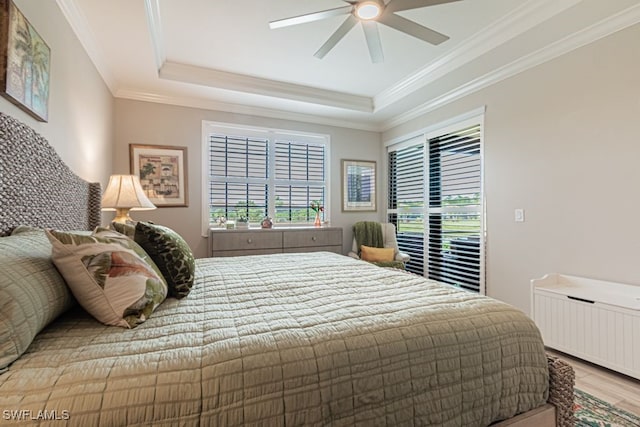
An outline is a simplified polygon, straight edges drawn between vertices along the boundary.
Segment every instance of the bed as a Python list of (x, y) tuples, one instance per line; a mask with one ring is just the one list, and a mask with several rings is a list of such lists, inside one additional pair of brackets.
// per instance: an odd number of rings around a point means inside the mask
[[(379, 267), (330, 252), (199, 259), (196, 263), (196, 281), (188, 296), (181, 299), (167, 298), (145, 322), (131, 329), (103, 325), (90, 316), (70, 296), (49, 294), (42, 302), (32, 298), (25, 305), (43, 306), (32, 313), (19, 313), (30, 326), (31, 341), (16, 343), (24, 347), (0, 374), (0, 424), (23, 425), (27, 421), (43, 425), (95, 426), (348, 425), (432, 425), (457, 426), (514, 425), (573, 425), (573, 370), (562, 361), (547, 356), (537, 328), (525, 315), (504, 303), (442, 285), (412, 274)], [(85, 183), (68, 169), (42, 137), (9, 116), (0, 113), (0, 165), (2, 169), (0, 227), (0, 247), (0, 268), (7, 272), (30, 257), (50, 268), (44, 231), (30, 230), (30, 244), (10, 244), (12, 231), (22, 225), (70, 230), (91, 230), (100, 223), (100, 185)], [(27, 311), (2, 299), (0, 361), (9, 352), (9, 309)], [(38, 159), (38, 179), (15, 159)], [(5, 275), (0, 284), (0, 296), (23, 278)], [(44, 306), (58, 300), (59, 314)]]

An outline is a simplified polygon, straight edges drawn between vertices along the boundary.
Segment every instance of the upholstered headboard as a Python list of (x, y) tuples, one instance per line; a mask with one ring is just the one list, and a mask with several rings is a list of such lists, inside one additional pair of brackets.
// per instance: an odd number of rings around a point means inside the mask
[(0, 113), (0, 236), (8, 235), (17, 225), (28, 225), (38, 227), (48, 227), (66, 230), (90, 230), (99, 225), (101, 220), (100, 211), (101, 188), (99, 183), (89, 183), (74, 174), (63, 162), (46, 140), (29, 127), (4, 113)]

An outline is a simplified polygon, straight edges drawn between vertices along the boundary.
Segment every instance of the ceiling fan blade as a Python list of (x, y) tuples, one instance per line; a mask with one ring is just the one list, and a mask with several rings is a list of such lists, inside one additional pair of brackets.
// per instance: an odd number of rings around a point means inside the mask
[(384, 57), (379, 33), (377, 23), (373, 21), (362, 21), (362, 24), (371, 59), (372, 63), (380, 63), (384, 61)]
[(351, 13), (353, 6), (345, 6), (323, 11), (307, 14), (289, 18), (273, 21), (269, 23), (270, 28), (274, 29), (316, 21), (332, 17)]
[(349, 16), (340, 26), (318, 50), (314, 55), (316, 58), (322, 59), (343, 37), (359, 22), (353, 15), (349, 15)]
[(462, 0), (392, 0), (386, 5), (385, 9), (390, 12), (394, 12), (413, 9), (431, 6), (453, 2), (460, 1)]
[(389, 12), (385, 8), (385, 13), (382, 14), (378, 20), (378, 22), (422, 40), (434, 45), (437, 45), (449, 39), (449, 37), (432, 29), (425, 27), (402, 17)]

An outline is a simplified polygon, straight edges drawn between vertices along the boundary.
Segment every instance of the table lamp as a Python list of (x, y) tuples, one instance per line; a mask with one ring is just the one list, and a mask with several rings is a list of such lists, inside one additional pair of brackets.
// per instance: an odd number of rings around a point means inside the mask
[(108, 185), (102, 197), (102, 206), (103, 210), (116, 210), (115, 222), (125, 223), (132, 220), (129, 214), (129, 210), (149, 210), (156, 209), (156, 206), (148, 199), (143, 190), (138, 176), (132, 175), (111, 175)]

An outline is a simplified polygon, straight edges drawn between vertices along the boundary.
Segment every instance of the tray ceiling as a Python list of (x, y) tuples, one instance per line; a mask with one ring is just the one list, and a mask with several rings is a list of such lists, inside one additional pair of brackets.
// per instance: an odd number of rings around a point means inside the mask
[(321, 60), (312, 55), (346, 18), (340, 17), (271, 30), (269, 21), (346, 5), (342, 0), (239, 0), (229, 1), (190, 0), (56, 0), (115, 97), (134, 99), (373, 130), (384, 130), (508, 77), (640, 21), (640, 2), (636, 0), (605, 2), (598, 0), (467, 0), (400, 12), (403, 17), (448, 35), (450, 39), (440, 45), (434, 46), (390, 28), (379, 26), (385, 62), (376, 64), (371, 62), (362, 28), (354, 28)]

